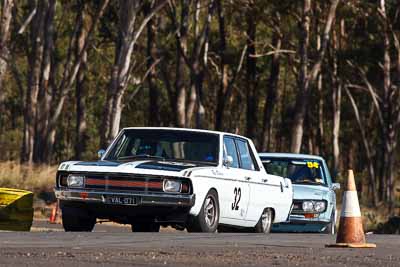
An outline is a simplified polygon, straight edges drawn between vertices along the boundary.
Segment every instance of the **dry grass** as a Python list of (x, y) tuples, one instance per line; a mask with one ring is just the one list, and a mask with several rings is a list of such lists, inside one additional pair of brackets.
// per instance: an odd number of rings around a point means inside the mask
[(44, 191), (52, 191), (54, 185), (57, 166), (49, 166), (45, 165), (35, 166), (22, 165), (16, 162), (9, 161), (7, 162), (0, 162), (0, 187), (5, 187), (22, 189), (32, 191), (36, 193)]
[[(361, 209), (363, 218), (365, 225), (365, 230), (369, 231), (373, 231), (377, 229), (379, 225), (387, 222), (390, 217), (390, 214), (389, 209), (386, 204), (381, 203), (375, 208), (370, 208), (361, 206)], [(394, 210), (394, 214), (400, 214), (400, 209), (397, 208)]]

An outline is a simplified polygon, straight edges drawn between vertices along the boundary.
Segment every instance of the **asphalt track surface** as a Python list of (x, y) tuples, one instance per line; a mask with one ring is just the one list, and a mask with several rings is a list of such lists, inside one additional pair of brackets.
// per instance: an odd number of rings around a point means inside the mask
[(193, 234), (164, 228), (161, 233), (131, 233), (129, 227), (122, 227), (111, 225), (96, 225), (94, 233), (63, 233), (60, 225), (49, 225), (45, 222), (35, 223), (32, 229), (35, 232), (0, 232), (0, 266), (126, 266), (279, 266), (400, 266), (400, 237), (395, 235), (367, 235), (368, 241), (378, 244), (376, 249), (351, 249), (325, 248), (325, 244), (334, 243), (335, 237), (322, 234), (272, 234), (268, 235), (241, 233), (207, 234)]

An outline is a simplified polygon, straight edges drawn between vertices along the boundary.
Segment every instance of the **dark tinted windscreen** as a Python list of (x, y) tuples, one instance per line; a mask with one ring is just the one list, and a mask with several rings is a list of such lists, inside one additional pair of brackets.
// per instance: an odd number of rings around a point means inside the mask
[(107, 160), (131, 160), (137, 158), (151, 157), (168, 160), (180, 160), (204, 162), (218, 164), (219, 136), (215, 134), (196, 132), (173, 130), (167, 130), (145, 129), (141, 130), (137, 129), (128, 130), (123, 132), (105, 158)]

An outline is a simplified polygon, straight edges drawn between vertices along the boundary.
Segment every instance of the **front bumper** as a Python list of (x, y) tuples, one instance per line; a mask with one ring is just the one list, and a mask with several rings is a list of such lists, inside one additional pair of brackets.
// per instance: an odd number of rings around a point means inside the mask
[(278, 223), (279, 224), (274, 224), (272, 230), (275, 232), (319, 232), (323, 231), (330, 222), (331, 221), (327, 219), (321, 214), (315, 218), (305, 218), (304, 215), (295, 215), (291, 214), (286, 222)]
[(289, 220), (283, 223), (294, 224), (328, 224), (330, 223), (330, 219), (326, 219), (323, 213), (321, 214), (319, 214), (318, 217), (312, 218), (305, 218), (305, 216), (303, 215), (297, 215), (292, 214), (289, 216)]
[(195, 195), (184, 195), (160, 193), (142, 193), (120, 192), (98, 191), (93, 191), (73, 189), (55, 189), (55, 194), (57, 199), (65, 201), (76, 201), (88, 203), (101, 203), (105, 204), (107, 196), (114, 196), (133, 197), (137, 199), (135, 206), (163, 206), (186, 207), (192, 207), (195, 202)]

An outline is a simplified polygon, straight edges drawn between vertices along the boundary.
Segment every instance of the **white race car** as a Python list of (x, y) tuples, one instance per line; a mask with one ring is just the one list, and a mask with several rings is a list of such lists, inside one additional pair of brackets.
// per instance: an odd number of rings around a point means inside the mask
[(92, 231), (97, 219), (106, 219), (125, 224), (132, 224), (132, 231), (159, 231), (160, 226), (171, 226), (181, 230), (186, 229), (191, 232), (209, 232), (233, 230), (242, 230), (269, 233), (272, 224), (286, 221), (291, 208), (293, 195), (291, 180), (267, 174), (251, 140), (234, 134), (202, 130), (171, 128), (127, 128), (122, 130), (106, 151), (99, 151), (100, 160), (95, 162), (83, 162), (71, 161), (60, 164), (57, 174), (55, 191), (61, 205), (64, 230), (69, 231)]

